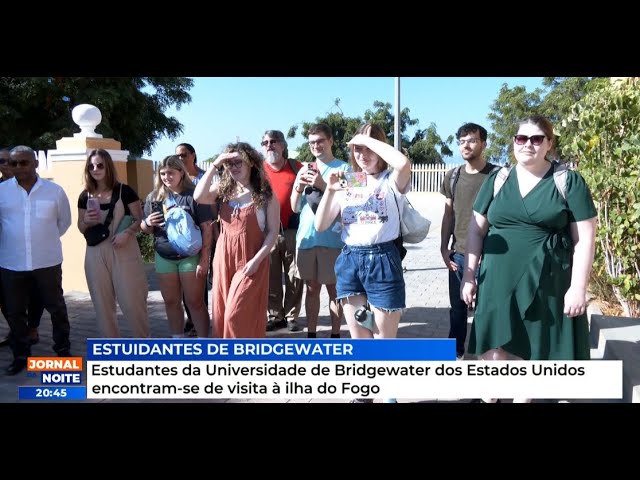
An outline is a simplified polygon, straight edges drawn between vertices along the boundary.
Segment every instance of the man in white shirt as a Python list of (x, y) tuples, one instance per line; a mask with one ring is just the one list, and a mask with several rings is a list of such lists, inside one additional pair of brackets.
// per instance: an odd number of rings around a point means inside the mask
[[(38, 330), (44, 309), (40, 297), (39, 292), (34, 288), (29, 297), (28, 314), (29, 340), (32, 345), (39, 343), (39, 335)], [(0, 178), (0, 183), (9, 180), (14, 177), (12, 169), (9, 166), (11, 148), (0, 148), (0, 173), (3, 175)], [(5, 318), (9, 318), (5, 307), (5, 303), (2, 294), (2, 289), (0, 284), (0, 310)], [(9, 346), (9, 334), (4, 339), (0, 340), (0, 347), (4, 347)]]
[(6, 369), (6, 374), (15, 375), (24, 369), (31, 349), (28, 335), (27, 314), (30, 286), (34, 285), (40, 293), (43, 304), (50, 314), (53, 328), (54, 351), (60, 356), (71, 356), (69, 336), (70, 328), (62, 287), (62, 247), (60, 238), (71, 225), (71, 213), (68, 199), (64, 191), (59, 185), (39, 177), (36, 171), (38, 164), (35, 153), (29, 146), (17, 146), (11, 150), (9, 165), (15, 177), (0, 184), (0, 275), (10, 328), (10, 344), (15, 361)]

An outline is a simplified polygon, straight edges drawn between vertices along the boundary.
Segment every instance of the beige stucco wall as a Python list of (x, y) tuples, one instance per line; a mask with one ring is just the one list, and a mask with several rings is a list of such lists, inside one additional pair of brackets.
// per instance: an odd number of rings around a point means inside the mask
[(87, 154), (93, 149), (102, 148), (109, 151), (112, 155), (119, 180), (131, 186), (142, 199), (151, 191), (153, 179), (153, 165), (151, 161), (145, 160), (138, 160), (126, 161), (128, 152), (121, 150), (121, 143), (112, 139), (75, 137), (73, 138), (64, 138), (56, 142), (57, 149), (48, 151), (49, 170), (41, 174), (44, 178), (48, 178), (62, 187), (65, 191), (69, 200), (72, 216), (72, 224), (68, 230), (62, 238), (63, 258), (63, 288), (65, 292), (75, 291), (82, 292), (88, 292), (84, 269), (84, 261), (86, 249), (86, 243), (84, 238), (77, 228), (78, 211), (77, 204), (78, 198), (83, 189), (83, 180), (84, 168)]

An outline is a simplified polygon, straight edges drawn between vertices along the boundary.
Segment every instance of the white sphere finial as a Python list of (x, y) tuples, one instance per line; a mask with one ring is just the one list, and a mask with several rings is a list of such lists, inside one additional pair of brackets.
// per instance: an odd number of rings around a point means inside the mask
[(80, 127), (81, 131), (74, 134), (74, 137), (87, 137), (102, 138), (103, 136), (95, 132), (95, 128), (100, 124), (102, 118), (100, 110), (95, 106), (88, 104), (81, 104), (73, 108), (72, 113), (72, 120)]

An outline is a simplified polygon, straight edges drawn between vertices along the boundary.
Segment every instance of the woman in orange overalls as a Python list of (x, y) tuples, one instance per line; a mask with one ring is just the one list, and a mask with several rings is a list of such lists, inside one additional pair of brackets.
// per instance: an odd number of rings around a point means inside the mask
[[(265, 338), (269, 282), (269, 254), (277, 238), (280, 225), (279, 204), (264, 174), (262, 156), (246, 142), (228, 145), (223, 153), (216, 158), (196, 187), (194, 198), (200, 204), (214, 204), (218, 198), (221, 232), (212, 264), (213, 284), (211, 303), (213, 315), (213, 337), (224, 338)], [(220, 167), (224, 167), (222, 174), (217, 173)]]

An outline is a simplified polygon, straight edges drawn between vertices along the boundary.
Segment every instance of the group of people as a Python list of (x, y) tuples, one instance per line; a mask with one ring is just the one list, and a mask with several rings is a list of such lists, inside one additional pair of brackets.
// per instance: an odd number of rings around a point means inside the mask
[[(100, 223), (109, 227), (108, 239), (86, 248), (85, 272), (98, 323), (105, 337), (121, 336), (116, 317), (116, 300), (136, 337), (148, 337), (147, 284), (136, 235), (140, 231), (154, 236), (155, 265), (172, 337), (181, 337), (191, 330), (199, 337), (260, 338), (279, 327), (298, 332), (304, 291), (307, 338), (316, 338), (322, 285), (328, 293), (332, 338), (339, 338), (343, 315), (352, 338), (395, 338), (405, 303), (405, 286), (398, 243), (403, 202), (398, 200), (412, 188), (410, 159), (387, 143), (387, 133), (375, 124), (363, 124), (349, 142), (349, 162), (334, 157), (332, 130), (322, 122), (308, 128), (308, 143), (315, 160), (304, 165), (289, 158), (286, 139), (280, 130), (267, 130), (261, 140), (262, 153), (246, 142), (230, 143), (205, 171), (197, 167), (194, 147), (183, 143), (157, 167), (153, 190), (142, 203), (133, 189), (119, 181), (109, 152), (96, 148), (86, 156), (83, 191), (78, 198), (78, 228), (83, 234)], [(449, 270), (450, 338), (455, 338), (457, 358), (464, 359), (466, 351), (484, 360), (517, 359), (589, 359), (586, 290), (594, 254), (596, 214), (592, 197), (581, 175), (569, 169), (561, 192), (555, 174), (553, 125), (544, 117), (532, 116), (519, 123), (513, 141), (514, 167), (492, 166), (482, 155), (487, 145), (487, 130), (473, 122), (462, 125), (455, 135), (465, 164), (447, 172), (440, 188), (446, 200), (441, 232), (441, 257)], [(7, 371), (11, 375), (23, 370), (43, 307), (51, 313), (55, 351), (62, 356), (70, 354), (69, 325), (61, 284), (61, 237), (69, 227), (71, 217), (67, 197), (59, 186), (38, 176), (35, 152), (24, 146), (0, 153), (3, 177), (0, 187), (0, 273), (3, 295), (2, 310), (10, 326), (9, 340), (15, 359)], [(202, 233), (202, 249), (192, 257), (179, 254), (168, 241), (164, 218), (171, 207), (185, 209)], [(345, 174), (360, 174), (358, 184), (345, 183)], [(467, 319), (470, 310), (474, 316), (467, 348)], [(45, 244), (33, 244), (36, 238), (52, 239)], [(211, 289), (211, 319), (206, 304)]]

